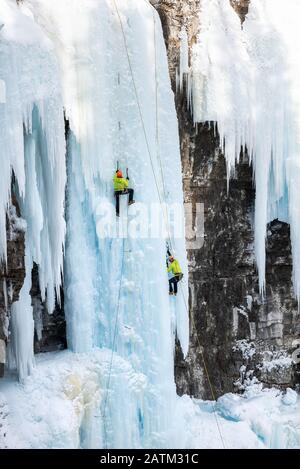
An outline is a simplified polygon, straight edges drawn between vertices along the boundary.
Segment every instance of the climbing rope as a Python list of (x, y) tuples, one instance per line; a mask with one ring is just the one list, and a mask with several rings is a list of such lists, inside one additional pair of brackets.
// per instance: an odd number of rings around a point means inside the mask
[[(114, 329), (113, 340), (111, 350), (111, 354), (109, 366), (108, 377), (105, 389), (105, 394), (103, 414), (103, 418), (105, 439), (105, 449), (108, 449), (107, 444), (107, 436), (106, 415), (106, 411), (108, 403), (109, 391), (110, 384), (112, 371), (113, 361), (116, 345), (118, 329), (119, 318), (120, 312), (120, 305), (121, 293), (123, 277), (124, 270), (125, 248), (125, 235), (123, 238), (122, 254), (121, 261), (121, 266), (120, 279), (118, 291), (116, 311)], [(128, 206), (127, 208), (127, 216), (128, 214)], [(128, 220), (128, 215), (125, 219)]]
[(160, 156), (159, 133), (159, 128), (158, 93), (158, 87), (157, 54), (157, 50), (156, 29), (156, 25), (155, 12), (154, 7), (152, 12), (153, 16), (153, 25), (154, 25), (153, 29), (154, 49), (155, 81), (155, 98), (156, 120), (156, 140), (157, 158), (159, 165), (164, 197), (165, 203), (167, 199), (167, 194), (165, 186), (164, 177), (161, 158)]
[[(226, 448), (225, 442), (221, 429), (221, 424), (219, 423), (217, 410), (216, 405), (216, 397), (212, 383), (210, 377), (204, 354), (202, 348), (197, 330), (194, 318), (192, 314), (190, 316), (192, 320), (192, 325), (194, 329), (198, 346), (201, 356), (205, 373), (209, 386), (211, 394), (213, 401), (213, 411), (216, 424), (222, 445), (225, 450)], [(189, 310), (184, 292), (181, 288), (180, 291), (182, 294), (186, 310), (188, 315), (189, 315)]]
[[(149, 157), (156, 187), (159, 199), (160, 204), (163, 208), (163, 202), (161, 197), (159, 185), (156, 176), (155, 172), (155, 168), (153, 160), (151, 153), (150, 146), (145, 125), (141, 107), (137, 89), (136, 81), (135, 80), (131, 61), (129, 53), (129, 50), (124, 28), (122, 20), (117, 4), (116, 0), (112, 0), (115, 7), (116, 12), (119, 22), (124, 42), (126, 55), (133, 85), (135, 97), (138, 109), (139, 116), (141, 121), (143, 133)], [(172, 246), (170, 232), (168, 225), (168, 221), (166, 221), (166, 225), (169, 239)]]
[[(160, 190), (155, 171), (154, 163), (153, 161), (142, 111), (131, 61), (129, 53), (129, 49), (122, 20), (116, 0), (112, 0), (114, 5), (119, 22), (123, 38), (127, 60), (132, 80), (136, 101), (141, 122), (142, 128), (149, 157), (160, 204), (163, 206)], [(204, 369), (209, 385), (210, 390), (213, 400), (213, 410), (219, 435), (224, 449), (226, 448), (220, 425), (218, 418), (216, 406), (216, 398), (213, 387), (208, 370), (208, 369), (195, 324), (192, 314), (192, 323), (195, 330), (198, 345), (201, 355), (204, 367)], [(164, 179), (159, 149), (158, 115), (158, 91), (157, 68), (156, 39), (156, 32), (155, 15), (153, 11), (154, 29), (155, 63), (156, 96), (155, 98), (156, 102), (156, 142), (158, 150), (157, 153), (158, 160), (161, 170), (161, 174), (166, 208), (167, 206)], [(168, 239), (170, 248), (172, 251), (172, 243), (169, 225), (169, 217), (163, 213), (165, 223), (168, 235)], [(189, 316), (189, 310), (186, 298), (183, 290), (181, 288), (180, 290), (182, 294), (187, 315)]]
[[(121, 267), (120, 276), (120, 280), (118, 289), (118, 293), (116, 307), (116, 311), (114, 327), (113, 339), (111, 349), (111, 355), (110, 359), (108, 372), (108, 376), (105, 388), (105, 395), (103, 409), (103, 414), (102, 414), (104, 429), (105, 449), (108, 449), (107, 425), (106, 420), (106, 412), (108, 404), (109, 398), (109, 390), (110, 386), (114, 355), (116, 347), (119, 320), (120, 312), (120, 304), (122, 285), (123, 280), (124, 266), (125, 252), (129, 252), (125, 248), (125, 242), (124, 225), (123, 223), (122, 232), (123, 239), (122, 248)], [(118, 121), (119, 141), (119, 147), (120, 145), (120, 133), (122, 128), (120, 120)], [(118, 72), (118, 85), (120, 85), (120, 75)], [(127, 208), (127, 214), (126, 221), (128, 224), (128, 205)], [(119, 169), (119, 161), (117, 161), (117, 169)], [(128, 166), (128, 162), (126, 157), (126, 166)], [(128, 178), (128, 169), (126, 169), (127, 173)]]
[[(159, 164), (163, 189), (165, 203), (167, 199), (162, 164), (160, 155), (159, 144), (159, 130), (158, 99), (158, 84), (157, 61), (157, 50), (156, 29), (156, 25), (155, 12), (153, 7), (152, 9), (154, 29), (154, 33), (155, 67), (155, 85), (156, 94), (155, 92), (156, 114), (156, 139), (157, 157)], [(209, 385), (210, 390), (213, 400), (214, 414), (218, 430), (223, 447), (225, 448), (225, 444), (217, 416), (216, 402), (216, 398), (204, 356), (197, 331), (193, 315), (191, 315), (193, 327), (196, 333), (196, 337), (198, 345), (200, 351), (205, 372)], [(180, 289), (183, 298), (186, 311), (189, 316), (189, 310), (186, 298), (183, 289)], [(170, 238), (168, 242), (171, 242)]]

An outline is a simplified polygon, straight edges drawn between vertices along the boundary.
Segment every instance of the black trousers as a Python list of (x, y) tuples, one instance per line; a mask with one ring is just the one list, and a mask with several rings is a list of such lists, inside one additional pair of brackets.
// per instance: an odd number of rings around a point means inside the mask
[[(176, 276), (170, 279), (169, 280), (169, 292), (171, 293), (175, 292), (173, 293), (177, 294), (178, 289), (177, 285), (179, 280)], [(173, 289), (174, 286), (174, 291)]]
[(120, 196), (123, 195), (129, 194), (129, 203), (133, 201), (134, 191), (133, 189), (129, 188), (127, 189), (122, 190), (124, 191), (115, 191), (116, 203), (116, 214), (119, 215), (120, 207)]

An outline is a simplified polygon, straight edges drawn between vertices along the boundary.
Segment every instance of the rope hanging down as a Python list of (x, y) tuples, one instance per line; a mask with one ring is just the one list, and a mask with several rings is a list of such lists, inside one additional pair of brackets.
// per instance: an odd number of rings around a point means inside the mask
[[(153, 160), (151, 153), (150, 146), (145, 125), (141, 107), (139, 97), (138, 95), (136, 82), (134, 76), (131, 60), (129, 54), (129, 50), (125, 33), (123, 24), (117, 4), (116, 0), (113, 0), (113, 2), (119, 22), (123, 38), (125, 49), (127, 59), (132, 81), (134, 90), (135, 97), (138, 109), (139, 116), (141, 121), (143, 133), (150, 161), (155, 183), (156, 188), (160, 204), (163, 208), (163, 203), (162, 198), (160, 193), (160, 189), (155, 172), (155, 168)], [(170, 242), (172, 244), (171, 240), (170, 231), (168, 223), (168, 220), (165, 220), (166, 226), (167, 231)]]
[[(155, 65), (155, 81), (156, 85), (155, 87), (156, 91), (155, 95), (156, 109), (156, 136), (157, 158), (159, 163), (165, 203), (167, 199), (165, 185), (164, 181), (164, 177), (160, 155), (159, 144), (159, 128), (158, 121), (159, 123), (158, 108), (158, 84), (157, 61), (157, 56), (156, 25), (155, 12), (153, 7), (152, 15), (153, 14), (154, 33)], [(225, 444), (222, 435), (217, 416), (217, 411), (215, 407), (216, 398), (211, 381), (205, 359), (200, 342), (195, 323), (193, 315), (191, 315), (192, 319), (192, 324), (195, 331), (199, 349), (201, 354), (204, 368), (206, 376), (208, 381), (211, 394), (213, 398), (214, 404), (214, 413), (218, 430), (223, 447), (225, 448)], [(183, 297), (184, 303), (187, 312), (188, 314), (189, 310), (185, 296), (184, 291), (180, 289)]]
[[(108, 449), (107, 426), (106, 423), (106, 412), (108, 404), (109, 398), (109, 391), (111, 380), (112, 368), (113, 364), (113, 360), (116, 347), (117, 336), (120, 311), (120, 304), (122, 284), (123, 280), (124, 266), (125, 252), (130, 252), (125, 249), (125, 240), (124, 227), (123, 225), (122, 234), (123, 236), (121, 264), (120, 280), (118, 290), (117, 302), (115, 320), (114, 327), (113, 340), (111, 350), (111, 354), (109, 366), (108, 376), (105, 388), (105, 394), (102, 418), (103, 418), (104, 431), (105, 445), (105, 449)], [(129, 178), (128, 171), (128, 161), (125, 156), (126, 170), (126, 177)], [(118, 123), (118, 129), (120, 134), (122, 128), (120, 120)], [(117, 160), (117, 170), (120, 170), (119, 161)], [(118, 72), (118, 85), (120, 85), (120, 75)], [(128, 224), (128, 205), (127, 208), (127, 214), (126, 221)], [(119, 140), (119, 146), (120, 144), (120, 138)]]
[[(117, 5), (117, 1), (113, 0), (113, 2), (119, 22), (122, 34), (129, 68), (133, 84), (136, 101), (141, 122), (142, 128), (149, 157), (156, 187), (160, 204), (163, 206), (158, 182), (156, 177), (154, 165), (144, 121), (136, 84), (130, 57), (127, 41), (121, 16)], [(216, 402), (216, 398), (206, 363), (205, 357), (201, 347), (200, 341), (195, 324), (194, 318), (192, 316), (192, 323), (196, 333), (196, 336), (204, 367), (204, 370), (208, 381), (211, 394), (214, 402), (213, 407), (214, 414), (218, 431), (223, 448), (226, 448), (224, 439), (222, 435), (215, 402)], [(158, 86), (157, 75), (157, 69), (156, 48), (155, 50), (155, 62), (156, 96), (156, 113), (157, 125), (156, 140), (159, 136), (158, 131), (158, 94), (157, 90)], [(172, 250), (172, 242), (169, 228), (168, 217), (165, 220), (168, 236), (169, 245)], [(186, 298), (183, 290), (181, 288), (180, 290), (182, 294), (186, 311), (189, 316), (189, 310)], [(163, 184), (164, 184), (164, 180), (160, 156), (159, 159)], [(156, 34), (154, 31), (155, 37), (155, 49), (156, 47)], [(155, 29), (155, 17), (153, 14), (154, 24)], [(166, 200), (164, 201), (166, 207), (167, 207)], [(156, 144), (159, 144), (158, 139)], [(165, 196), (165, 189), (164, 194)]]
[[(155, 12), (154, 7), (152, 12), (153, 16), (153, 30), (154, 36), (153, 34), (154, 44), (154, 53), (155, 75), (155, 98), (156, 120), (156, 142), (157, 158), (159, 165), (163, 191), (163, 195), (166, 205), (167, 199), (167, 194), (165, 186), (164, 176), (163, 172), (162, 163), (160, 155), (159, 134), (159, 113), (158, 108), (159, 110), (158, 103), (158, 78), (157, 55), (157, 48), (156, 29), (156, 25)], [(167, 211), (167, 204), (166, 209)], [(168, 218), (168, 212), (167, 215)]]
[[(118, 291), (117, 304), (115, 321), (114, 328), (113, 341), (111, 350), (111, 354), (109, 368), (108, 377), (105, 389), (105, 394), (103, 414), (104, 431), (105, 437), (105, 449), (107, 449), (107, 436), (106, 415), (106, 411), (108, 403), (108, 396), (111, 379), (112, 367), (116, 344), (118, 328), (120, 308), (120, 302), (122, 285), (124, 268), (125, 248), (125, 237), (123, 237), (122, 255), (121, 262), (121, 270), (119, 286)], [(127, 219), (128, 221), (128, 216)]]

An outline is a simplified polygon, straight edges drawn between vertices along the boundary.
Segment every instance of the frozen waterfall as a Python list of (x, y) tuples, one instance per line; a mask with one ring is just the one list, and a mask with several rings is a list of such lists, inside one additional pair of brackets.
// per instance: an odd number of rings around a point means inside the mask
[[(5, 259), (5, 212), (10, 195), (11, 169), (15, 174), (22, 216), (27, 222), (26, 247), (27, 261), (38, 263), (41, 289), (51, 312), (64, 270), (65, 305), (69, 346), (75, 353), (94, 354), (104, 360), (98, 384), (101, 391), (88, 421), (82, 429), (82, 445), (117, 447), (161, 447), (179, 444), (170, 435), (177, 399), (174, 378), (174, 354), (175, 334), (179, 338), (184, 355), (188, 351), (187, 271), (184, 229), (178, 236), (173, 229), (184, 225), (182, 180), (177, 119), (169, 76), (166, 52), (159, 17), (147, 0), (100, 1), (96, 0), (26, 0), (18, 8), (12, 0), (0, 0), (0, 23), (5, 23), (0, 38), (0, 80), (1, 162), (5, 177), (1, 180), (0, 246)], [(123, 171), (129, 167), (130, 181), (135, 190), (136, 204), (128, 209), (123, 199), (120, 220), (115, 217), (112, 178), (118, 161)], [(165, 259), (168, 237), (186, 275), (179, 297), (169, 299)], [(14, 314), (14, 351), (24, 358), (32, 348), (32, 332), (23, 340), (18, 340), (26, 315)], [(24, 308), (33, 321), (27, 286), (16, 308), (16, 313)], [(64, 269), (62, 264), (65, 229), (64, 208), (67, 225)], [(65, 143), (63, 113), (68, 122), (67, 149)], [(92, 426), (97, 433), (91, 440), (87, 436)], [(166, 205), (174, 208), (170, 221)], [(27, 282), (32, 268), (28, 265)], [(31, 369), (26, 362), (22, 369)], [(66, 200), (64, 194), (67, 173)]]

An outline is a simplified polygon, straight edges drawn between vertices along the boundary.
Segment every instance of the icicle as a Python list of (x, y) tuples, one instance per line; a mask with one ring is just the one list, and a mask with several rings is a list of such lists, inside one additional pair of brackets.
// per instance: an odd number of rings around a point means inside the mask
[(9, 367), (12, 368), (16, 367), (18, 372), (19, 378), (21, 382), (30, 374), (34, 366), (34, 353), (33, 349), (34, 331), (33, 310), (32, 310), (30, 290), (31, 290), (31, 278), (32, 260), (26, 246), (25, 261), (25, 280), (19, 295), (19, 300), (11, 305), (11, 309), (10, 332), (11, 332), (9, 348)]
[(180, 56), (179, 77), (179, 88), (181, 93), (183, 90), (184, 81), (185, 77), (189, 74), (189, 51), (188, 36), (187, 31), (185, 26), (182, 26), (179, 36), (180, 40)]
[(4, 104), (6, 101), (6, 88), (5, 83), (4, 81), (0, 79), (0, 104)]

